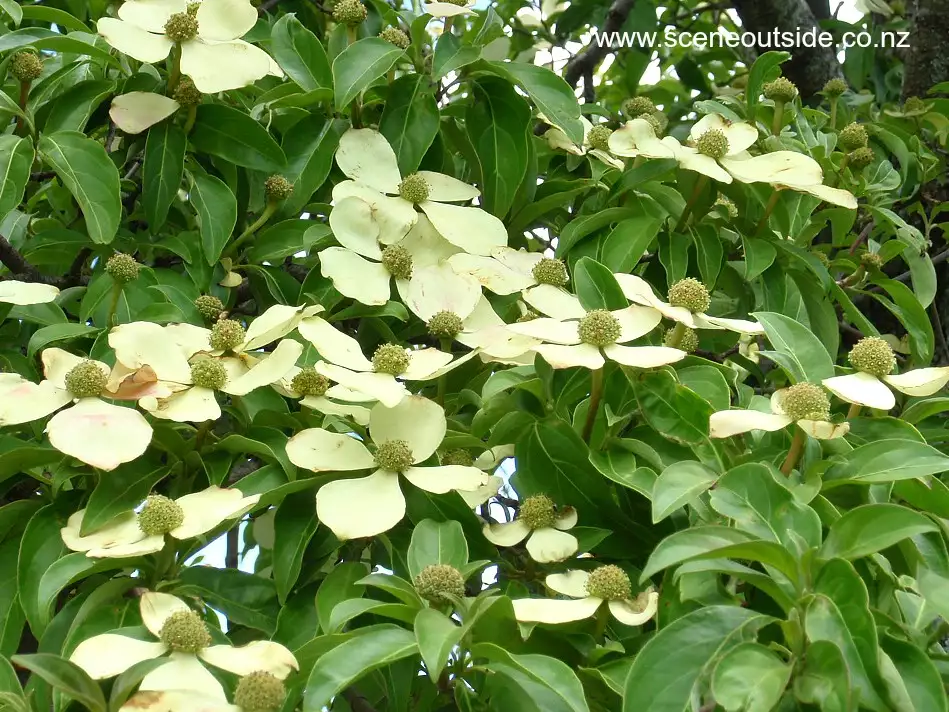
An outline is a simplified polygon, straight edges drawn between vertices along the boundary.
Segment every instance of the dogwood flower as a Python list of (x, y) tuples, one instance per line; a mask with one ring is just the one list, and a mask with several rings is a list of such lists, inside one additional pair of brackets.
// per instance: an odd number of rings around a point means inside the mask
[[(589, 155), (596, 158), (608, 166), (620, 170), (624, 170), (624, 163), (610, 154), (609, 140), (613, 132), (608, 127), (601, 125), (594, 126), (587, 118), (581, 115), (579, 119), (583, 127), (583, 141), (581, 145), (574, 144), (562, 129), (553, 124), (549, 130), (544, 133), (544, 137), (550, 147), (554, 149), (562, 150), (577, 156)], [(542, 114), (537, 117), (546, 122), (551, 123)]]
[(578, 539), (565, 531), (574, 527), (577, 522), (577, 514), (575, 509), (568, 507), (557, 511), (552, 500), (545, 495), (535, 495), (525, 499), (521, 504), (516, 517), (513, 521), (487, 524), (483, 527), (483, 536), (496, 545), (505, 547), (514, 546), (527, 539), (525, 547), (532, 559), (540, 563), (552, 563), (562, 561), (578, 551), (579, 545)]
[(86, 553), (89, 558), (119, 558), (156, 553), (164, 548), (166, 535), (180, 541), (197, 537), (210, 531), (226, 521), (238, 518), (251, 509), (259, 499), (261, 495), (244, 496), (240, 490), (211, 487), (173, 500), (161, 495), (150, 495), (137, 513), (133, 509), (119, 515), (106, 525), (87, 535), (80, 535), (86, 509), (80, 510), (70, 516), (65, 527), (60, 530), (63, 541), (70, 550)]
[(317, 517), (342, 540), (375, 536), (394, 527), (405, 515), (406, 502), (399, 483), (400, 475), (420, 489), (442, 495), (453, 490), (474, 491), (489, 482), (488, 476), (476, 467), (455, 465), (423, 467), (416, 466), (430, 457), (442, 442), (447, 429), (447, 422), (441, 406), (420, 396), (409, 395), (392, 409), (378, 403), (371, 411), (368, 431), (374, 445), (373, 453), (362, 442), (348, 434), (333, 433), (317, 428), (303, 430), (288, 441), (286, 448), (289, 459), (298, 466), (315, 472), (352, 471), (375, 468), (372, 474), (362, 478), (336, 480), (321, 487), (317, 494)]
[(212, 645), (212, 636), (203, 618), (180, 599), (170, 594), (147, 591), (141, 597), (139, 606), (143, 624), (157, 641), (141, 640), (116, 633), (106, 633), (89, 638), (78, 645), (69, 659), (95, 680), (113, 678), (141, 661), (167, 656), (164, 663), (144, 677), (139, 686), (139, 692), (195, 691), (202, 696), (226, 702), (224, 687), (207, 668), (205, 664), (243, 676), (258, 672), (266, 672), (281, 680), (286, 679), (292, 671), (299, 669), (296, 659), (288, 649), (278, 643), (260, 640), (237, 647), (227, 644)]
[(635, 626), (642, 625), (654, 617), (658, 609), (658, 593), (650, 589), (632, 597), (630, 580), (625, 572), (614, 564), (597, 567), (591, 572), (576, 570), (548, 575), (544, 581), (550, 589), (571, 599), (520, 599), (512, 601), (516, 619), (521, 622), (557, 624), (571, 622), (593, 617), (602, 605), (606, 605), (614, 618), (624, 625)]
[(476, 351), (483, 362), (496, 362), (509, 365), (532, 365), (535, 358), (533, 347), (544, 343), (541, 339), (511, 331), (505, 321), (496, 313), (487, 299), (482, 296), (475, 308), (462, 322), (462, 331), (455, 337), (456, 341)]
[(282, 71), (266, 52), (239, 39), (257, 23), (257, 11), (248, 0), (203, 0), (199, 2), (184, 0), (128, 0), (118, 8), (118, 18), (101, 18), (97, 24), (98, 33), (115, 49), (143, 62), (154, 63), (165, 59), (176, 45), (180, 48), (180, 72), (190, 78), (201, 93), (215, 93), (247, 86), (267, 75), (282, 76)]
[(442, 339), (454, 339), (464, 328), (464, 321), (474, 311), (482, 297), (481, 286), (475, 278), (465, 274), (459, 274), (446, 261), (420, 269), (404, 295), (404, 301), (409, 310), (426, 323), (430, 335)]
[(732, 409), (713, 413), (710, 417), (710, 436), (714, 438), (725, 438), (754, 430), (777, 431), (795, 423), (807, 434), (818, 439), (836, 439), (849, 433), (849, 426), (846, 422), (837, 424), (830, 421), (830, 402), (824, 390), (819, 385), (803, 382), (774, 392), (770, 400), (770, 413), (757, 410)]
[(5, 303), (20, 306), (52, 302), (59, 295), (60, 290), (54, 286), (40, 283), (32, 283), (15, 280), (0, 281), (0, 303)]
[(58, 348), (48, 348), (41, 353), (45, 379), (37, 385), (16, 374), (0, 374), (0, 426), (20, 424), (43, 418), (60, 409), (47, 423), (46, 432), (54, 448), (89, 465), (107, 471), (139, 457), (151, 442), (153, 429), (136, 409), (109, 404), (101, 399), (115, 396), (106, 389), (110, 375), (110, 368), (101, 362), (76, 356)]
[(576, 297), (549, 285), (542, 285), (530, 291), (530, 303), (546, 316), (508, 326), (512, 332), (539, 339), (544, 343), (531, 347), (555, 369), (579, 366), (594, 370), (604, 367), (606, 357), (624, 365), (642, 368), (651, 368), (676, 362), (687, 356), (683, 350), (661, 346), (626, 346), (620, 345), (638, 338), (651, 331), (661, 321), (661, 314), (653, 308), (635, 305), (613, 311), (599, 309), (587, 312)]
[(449, 257), (447, 261), (456, 272), (472, 276), (485, 288), (496, 294), (509, 295), (542, 284), (562, 288), (570, 281), (566, 267), (561, 260), (548, 257), (541, 253), (513, 249), (505, 246), (493, 249), (490, 256), (471, 255), (466, 253), (458, 253)]
[(299, 399), (300, 405), (323, 413), (352, 418), (357, 423), (364, 426), (368, 424), (370, 409), (362, 404), (376, 401), (373, 396), (347, 388), (339, 384), (333, 384), (332, 379), (321, 373), (311, 366), (303, 368), (294, 366), (283, 378), (272, 384), (273, 388), (283, 396), (293, 399)]
[(438, 17), (445, 18), (474, 13), (475, 0), (447, 0), (440, 2), (423, 3), (423, 13)]
[(902, 374), (891, 374), (896, 365), (896, 358), (890, 344), (881, 337), (866, 337), (857, 342), (849, 353), (848, 358), (856, 373), (828, 378), (821, 381), (827, 389), (846, 402), (883, 410), (891, 410), (896, 404), (892, 389), (913, 397), (923, 397), (932, 395), (949, 383), (949, 367), (934, 367), (915, 369)]
[[(401, 237), (392, 225), (403, 225), (406, 232), (417, 219), (416, 206), (428, 217), (434, 227), (448, 242), (470, 253), (488, 255), (493, 248), (507, 244), (507, 231), (499, 219), (480, 208), (451, 204), (469, 201), (481, 195), (479, 189), (446, 175), (428, 171), (421, 171), (402, 177), (396, 155), (383, 135), (373, 129), (350, 129), (341, 137), (336, 156), (337, 165), (348, 178), (383, 195), (398, 196), (395, 201), (354, 201), (334, 207), (333, 213), (344, 207), (333, 226), (334, 233), (341, 242), (345, 239), (359, 240), (358, 231), (364, 231), (368, 222), (375, 221), (379, 226), (379, 240), (387, 245)], [(353, 232), (349, 237), (340, 237), (345, 229)], [(334, 190), (334, 200), (339, 199)]]

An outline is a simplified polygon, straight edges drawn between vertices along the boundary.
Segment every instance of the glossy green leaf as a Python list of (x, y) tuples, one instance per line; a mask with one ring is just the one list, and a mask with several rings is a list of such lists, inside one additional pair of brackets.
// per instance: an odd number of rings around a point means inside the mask
[(773, 359), (788, 372), (795, 382), (807, 381), (815, 383), (835, 375), (833, 362), (824, 345), (811, 331), (795, 320), (782, 314), (766, 312), (756, 312), (751, 315), (764, 327), (766, 335), (776, 353)]
[(286, 497), (277, 508), (274, 521), (273, 575), (280, 603), (284, 602), (297, 581), (303, 565), (304, 553), (318, 526), (315, 498), (312, 491), (304, 491)]
[(56, 655), (47, 653), (36, 653), (27, 655), (16, 655), (11, 659), (15, 664), (29, 670), (57, 689), (84, 705), (91, 712), (107, 712), (106, 701), (99, 687), (84, 671), (74, 664)]
[(30, 171), (33, 158), (33, 148), (31, 140), (8, 135), (3, 135), (0, 139), (0, 215), (5, 215), (19, 205), (23, 198), (25, 189), (30, 176)]
[(176, 198), (182, 181), (187, 142), (184, 132), (172, 122), (166, 121), (150, 128), (146, 140), (143, 170), (142, 200), (148, 222), (152, 230), (158, 230), (165, 222), (170, 207)]
[(204, 253), (207, 264), (212, 265), (216, 264), (234, 229), (237, 218), (237, 205), (235, 197), (225, 183), (210, 174), (194, 173), (191, 177), (190, 201), (197, 212), (198, 224)]
[(453, 622), (451, 618), (432, 608), (421, 608), (414, 620), (413, 626), (419, 651), (429, 676), (433, 680), (439, 679), (453, 649), (461, 639), (464, 629)]
[(873, 442), (869, 442), (843, 455), (841, 461), (830, 468), (824, 475), (825, 481), (841, 481), (867, 483), (888, 482), (919, 478), (941, 473), (949, 470), (949, 458), (938, 450), (924, 443), (911, 440), (884, 439)]
[(468, 561), (468, 546), (461, 524), (456, 521), (437, 522), (429, 518), (418, 523), (414, 529), (407, 552), (408, 570), (413, 579), (427, 566), (445, 564), (461, 570)]
[(478, 60), (481, 55), (481, 47), (464, 44), (457, 36), (449, 33), (440, 35), (436, 41), (432, 64), (432, 78), (438, 80), (449, 73)]
[(712, 410), (711, 406), (694, 392), (676, 382), (675, 376), (668, 370), (645, 372), (638, 372), (631, 369), (624, 369), (635, 391), (643, 417), (661, 436), (683, 444), (697, 444), (707, 441), (709, 432), (709, 420)]
[(317, 593), (316, 600), (316, 607), (321, 629), (325, 632), (330, 632), (330, 620), (333, 609), (341, 602), (348, 599), (361, 597), (364, 588), (356, 583), (366, 577), (368, 570), (364, 564), (357, 562), (345, 562), (338, 565), (326, 576)]
[(311, 199), (315, 191), (323, 185), (333, 165), (333, 158), (341, 135), (346, 128), (345, 122), (315, 115), (310, 115), (293, 125), (283, 138), (282, 147), (288, 158), (288, 164), (284, 174), (294, 185), (293, 193), (283, 206), (283, 214), (289, 217), (297, 218), (304, 207)]
[(108, 477), (101, 478), (90, 496), (85, 509), (80, 533), (84, 536), (109, 523), (114, 517), (132, 510), (145, 500), (154, 485), (168, 473), (169, 467), (144, 458), (121, 465), (110, 473)]
[(764, 83), (777, 77), (780, 73), (779, 66), (791, 58), (791, 54), (787, 52), (773, 51), (767, 51), (758, 56), (753, 63), (749, 72), (746, 88), (746, 98), (749, 110), (753, 111), (760, 98), (761, 90)]
[(727, 712), (769, 712), (776, 707), (791, 676), (792, 668), (775, 653), (763, 645), (749, 642), (736, 646), (723, 655), (714, 669), (712, 680), (712, 688), (715, 699)]
[(197, 150), (216, 156), (236, 165), (259, 171), (278, 173), (285, 168), (287, 160), (282, 150), (266, 128), (243, 112), (225, 105), (204, 103), (198, 106), (196, 120), (188, 139)]
[(571, 668), (561, 661), (545, 655), (531, 654), (516, 655), (495, 644), (483, 643), (476, 646), (472, 652), (476, 657), (484, 657), (490, 661), (485, 666), (497, 674), (507, 677), (518, 687), (522, 689), (540, 708), (552, 712), (588, 712), (589, 707), (584, 695), (581, 683)]
[(611, 270), (602, 264), (589, 257), (582, 257), (575, 265), (573, 273), (574, 287), (577, 297), (584, 308), (589, 311), (597, 309), (617, 310), (626, 308), (629, 303)]
[(709, 489), (715, 482), (718, 477), (716, 473), (698, 462), (692, 461), (682, 461), (673, 464), (661, 472), (652, 490), (652, 515), (653, 523), (659, 522)]
[(379, 130), (386, 138), (396, 155), (402, 176), (415, 172), (439, 131), (439, 111), (435, 96), (428, 81), (421, 75), (407, 75), (400, 78), (391, 85), (390, 98), (387, 102), (380, 121)]
[(404, 54), (403, 50), (378, 37), (366, 37), (348, 46), (333, 60), (332, 67), (335, 89), (335, 105), (339, 110), (345, 107), (376, 80), (387, 73)]
[(207, 567), (188, 567), (181, 572), (178, 591), (201, 596), (213, 607), (223, 613), (231, 621), (270, 634), (275, 630), (277, 615), (279, 611), (274, 581), (254, 574), (232, 569), (218, 569)]
[(87, 123), (101, 104), (115, 92), (116, 86), (112, 80), (91, 79), (76, 84), (43, 107), (44, 112), (48, 111), (41, 129), (46, 133), (61, 131), (84, 131)]
[(64, 324), (56, 324), (40, 328), (31, 336), (27, 348), (27, 352), (30, 357), (35, 355), (52, 344), (84, 337), (93, 337), (101, 330), (96, 327), (73, 323)]
[(846, 662), (839, 647), (829, 640), (816, 640), (807, 647), (804, 665), (799, 675), (795, 677), (793, 684), (796, 697), (803, 702), (819, 705), (821, 709), (830, 712), (850, 712), (855, 709), (854, 695), (851, 684), (851, 678)]
[(895, 504), (869, 504), (857, 507), (845, 513), (831, 526), (823, 545), (820, 550), (820, 555), (825, 558), (833, 558), (854, 559), (869, 555), (893, 545), (906, 538), (937, 529), (935, 523), (926, 516), (915, 511)]
[(313, 33), (300, 22), (294, 13), (286, 13), (273, 25), (270, 48), (274, 58), (287, 75), (291, 79), (305, 91), (312, 91), (322, 88), (332, 88), (332, 74), (327, 56), (322, 44)]

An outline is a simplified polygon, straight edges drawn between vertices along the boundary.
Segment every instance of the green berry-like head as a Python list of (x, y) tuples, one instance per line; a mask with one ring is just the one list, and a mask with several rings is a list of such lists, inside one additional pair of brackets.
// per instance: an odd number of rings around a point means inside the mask
[(123, 253), (117, 253), (108, 259), (105, 266), (105, 271), (117, 282), (124, 284), (135, 280), (138, 276), (141, 265), (130, 255)]
[(397, 245), (390, 245), (384, 248), (381, 255), (381, 263), (390, 274), (397, 279), (407, 280), (412, 277), (413, 267), (413, 259), (411, 254), (404, 246)]
[(586, 584), (587, 592), (589, 596), (609, 601), (629, 600), (631, 593), (631, 584), (628, 576), (620, 567), (613, 565), (604, 565), (593, 570), (590, 574)]
[(195, 307), (204, 319), (211, 322), (216, 321), (224, 310), (224, 304), (220, 299), (212, 295), (200, 295), (194, 302)]
[(710, 305), (710, 295), (708, 289), (699, 281), (690, 277), (675, 282), (669, 289), (667, 298), (670, 305), (674, 307), (680, 307), (688, 309), (691, 313), (701, 313), (707, 311)]
[(657, 111), (650, 114), (645, 114), (639, 117), (640, 118), (650, 123), (653, 127), (657, 136), (662, 136), (667, 129), (669, 121), (665, 114)]
[(672, 343), (676, 328), (667, 329), (665, 333), (663, 342), (665, 346), (677, 348), (688, 353), (693, 353), (698, 349), (699, 343), (699, 339), (696, 331), (690, 328), (684, 326), (678, 345)]
[(159, 636), (162, 643), (173, 652), (178, 652), (196, 654), (211, 645), (211, 637), (206, 623), (195, 611), (177, 611), (167, 618), (160, 631)]
[(603, 125), (596, 125), (589, 131), (587, 139), (591, 148), (604, 151), (609, 151), (609, 139), (614, 131)]
[(294, 186), (293, 183), (281, 175), (272, 175), (266, 179), (264, 187), (266, 197), (268, 201), (279, 202), (287, 199), (292, 195)]
[(440, 463), (444, 466), (464, 466), (469, 467), (473, 465), (474, 459), (470, 453), (464, 449), (454, 449), (444, 453), (440, 457)]
[(920, 115), (924, 113), (928, 110), (928, 105), (921, 99), (915, 96), (907, 98), (903, 105), (902, 111), (906, 115)]
[(588, 312), (578, 323), (578, 333), (580, 340), (584, 343), (600, 347), (604, 347), (614, 344), (621, 335), (621, 326), (618, 320), (608, 310), (599, 309)]
[(447, 3), (461, 7), (464, 7), (468, 5), (468, 0), (446, 0)]
[(409, 36), (403, 30), (393, 27), (387, 27), (380, 32), (379, 37), (384, 40), (404, 50), (408, 48), (411, 44)]
[(728, 140), (724, 132), (718, 129), (709, 129), (702, 134), (696, 142), (696, 148), (702, 154), (717, 160), (722, 158), (727, 155), (729, 148)]
[(834, 78), (827, 81), (824, 86), (823, 89), (824, 94), (829, 97), (834, 98), (838, 97), (845, 93), (848, 89), (846, 81), (840, 78)]
[(181, 12), (171, 15), (164, 25), (164, 32), (167, 38), (177, 43), (186, 42), (195, 38), (198, 33), (198, 22), (196, 17), (196, 13), (184, 12)]
[(312, 366), (302, 368), (291, 380), (290, 389), (304, 397), (309, 396), (324, 396), (330, 385), (329, 379), (316, 371)]
[(874, 151), (866, 146), (856, 149), (848, 154), (848, 162), (851, 168), (857, 171), (862, 170), (872, 164), (875, 159)]
[(430, 188), (425, 178), (416, 172), (405, 177), (399, 185), (398, 189), (400, 197), (414, 204), (418, 204), (427, 200), (430, 193)]
[(219, 390), (224, 386), (227, 381), (227, 372), (223, 364), (215, 358), (200, 358), (191, 364), (191, 374), (193, 384), (198, 387), (214, 390)]
[(212, 349), (222, 351), (232, 350), (242, 344), (245, 338), (246, 333), (242, 325), (238, 321), (231, 319), (220, 319), (212, 326), (210, 338), (210, 344)]
[(622, 105), (622, 111), (630, 118), (642, 118), (646, 115), (652, 114), (657, 111), (656, 107), (652, 100), (646, 97), (633, 97), (624, 101)]
[(867, 251), (860, 255), (860, 263), (867, 269), (879, 269), (883, 264), (883, 258), (877, 253)]
[(408, 368), (410, 361), (410, 355), (405, 348), (393, 343), (387, 343), (379, 346), (375, 351), (372, 358), (373, 371), (379, 373), (385, 373), (394, 376), (398, 376), (404, 373)]
[(414, 585), (417, 593), (423, 598), (433, 603), (439, 603), (451, 601), (450, 597), (463, 598), (465, 593), (465, 583), (463, 575), (455, 568), (446, 564), (436, 564), (427, 566), (414, 578)]
[(457, 335), (461, 333), (464, 327), (463, 320), (457, 314), (447, 311), (442, 311), (435, 314), (427, 323), (428, 333), (432, 336), (438, 338), (454, 339)]
[(388, 440), (378, 445), (374, 457), (378, 467), (390, 472), (400, 473), (404, 472), (414, 464), (414, 457), (412, 451), (407, 442), (403, 440)]
[(788, 387), (784, 395), (782, 407), (789, 418), (795, 421), (802, 420), (818, 420), (825, 421), (829, 419), (830, 401), (824, 389), (819, 385), (803, 382)]
[(854, 151), (860, 148), (866, 147), (868, 143), (868, 135), (864, 126), (856, 123), (851, 123), (840, 131), (838, 141), (842, 149), (848, 152)]
[(104, 390), (108, 381), (108, 374), (104, 372), (96, 362), (91, 360), (84, 360), (72, 368), (65, 376), (65, 388), (76, 398), (98, 397)]
[(240, 679), (234, 693), (234, 704), (247, 712), (268, 712), (282, 708), (286, 695), (284, 682), (267, 671), (257, 671), (245, 676)]
[(763, 93), (766, 98), (778, 103), (790, 103), (798, 94), (798, 89), (794, 83), (784, 77), (779, 77), (773, 81), (766, 83), (763, 87)]
[(189, 77), (182, 77), (179, 82), (173, 94), (173, 99), (183, 106), (194, 106), (200, 104), (203, 96)]
[(335, 22), (353, 27), (362, 23), (366, 18), (368, 14), (366, 7), (358, 0), (338, 0), (333, 8), (333, 18)]
[(848, 358), (851, 364), (856, 370), (870, 374), (880, 378), (890, 374), (896, 364), (896, 358), (892, 347), (883, 339), (879, 337), (865, 337), (857, 342), (849, 353)]
[(179, 527), (184, 522), (184, 510), (173, 500), (163, 495), (153, 494), (147, 497), (145, 502), (137, 517), (137, 522), (142, 532), (149, 536), (158, 536), (163, 535)]
[(518, 511), (517, 517), (532, 529), (538, 529), (552, 526), (556, 520), (555, 506), (553, 500), (544, 494), (538, 494), (527, 498), (523, 500)]
[(545, 284), (557, 287), (564, 287), (568, 281), (568, 275), (566, 267), (563, 261), (558, 259), (544, 257), (532, 268), (532, 275), (538, 284)]
[(39, 56), (32, 52), (26, 51), (16, 52), (10, 63), (11, 72), (15, 78), (21, 82), (28, 83), (33, 81), (41, 75), (43, 70), (43, 63)]

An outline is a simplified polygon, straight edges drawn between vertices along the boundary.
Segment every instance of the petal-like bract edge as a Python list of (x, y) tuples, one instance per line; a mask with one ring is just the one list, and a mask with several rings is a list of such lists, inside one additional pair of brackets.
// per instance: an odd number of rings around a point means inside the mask
[(650, 620), (655, 616), (658, 609), (658, 601), (659, 597), (657, 592), (651, 590), (648, 594), (646, 607), (641, 611), (638, 611), (636, 606), (634, 606), (632, 601), (609, 601), (608, 606), (611, 613), (619, 622), (629, 626), (638, 626), (642, 625)]
[(109, 113), (110, 117), (119, 129), (128, 134), (138, 134), (174, 114), (181, 107), (174, 99), (150, 92), (131, 92), (115, 97), (112, 101)]
[(502, 221), (495, 216), (478, 207), (459, 206), (427, 200), (419, 205), (437, 231), (449, 242), (471, 254), (487, 256), (496, 248), (507, 244), (507, 232)]
[(515, 617), (519, 622), (529, 622), (555, 624), (572, 622), (592, 617), (602, 603), (602, 599), (588, 597), (580, 599), (568, 600), (544, 599), (537, 599), (529, 598), (512, 600)]
[(329, 397), (352, 401), (361, 401), (355, 394), (363, 394), (362, 402), (376, 400), (386, 407), (394, 408), (400, 404), (409, 393), (405, 385), (389, 374), (366, 371), (352, 371), (322, 360), (315, 365), (316, 371), (346, 388), (350, 393), (345, 398), (339, 393), (337, 387), (332, 388), (326, 393)]
[(154, 63), (164, 60), (168, 55), (173, 45), (172, 41), (163, 35), (153, 34), (130, 23), (119, 19), (104, 17), (97, 21), (97, 29), (99, 34), (104, 37), (108, 44), (120, 52), (143, 62)]
[(724, 438), (755, 430), (762, 430), (770, 432), (776, 431), (788, 426), (793, 421), (786, 415), (749, 410), (741, 410), (736, 409), (732, 410), (714, 412), (710, 417), (710, 438)]
[(335, 481), (323, 486), (316, 495), (318, 518), (341, 540), (371, 537), (387, 531), (398, 524), (404, 518), (406, 503), (399, 482), (399, 476), (393, 473), (380, 470), (367, 477)]
[(679, 349), (662, 346), (636, 346), (630, 347), (617, 344), (613, 344), (602, 349), (607, 357), (623, 365), (640, 368), (653, 368), (678, 362), (686, 357), (687, 353)]
[(456, 272), (472, 276), (485, 288), (496, 294), (503, 295), (513, 294), (529, 287), (534, 284), (534, 279), (529, 273), (525, 274), (511, 268), (495, 258), (463, 253), (459, 253), (449, 258), (449, 263)]
[(187, 5), (187, 0), (128, 0), (120, 5), (117, 12), (119, 18), (140, 28), (155, 33), (163, 33), (165, 25), (170, 17), (174, 14), (186, 11)]
[(15, 425), (33, 421), (47, 416), (72, 401), (72, 397), (70, 393), (47, 380), (37, 384), (22, 378), (17, 374), (0, 374), (0, 377), (9, 376), (0, 381), (0, 426)]
[(148, 591), (143, 594), (138, 603), (143, 624), (152, 634), (158, 637), (165, 622), (173, 614), (179, 612), (187, 612), (191, 610), (185, 602), (170, 594)]
[(204, 696), (226, 701), (226, 696), (222, 685), (198, 659), (194, 654), (174, 652), (169, 655), (168, 661), (146, 675), (139, 686), (139, 690), (146, 691), (156, 691), (179, 690), (186, 691), (197, 690)]
[(589, 577), (589, 572), (577, 569), (568, 571), (564, 573), (557, 573), (548, 575), (545, 579), (545, 584), (552, 590), (558, 593), (576, 598), (582, 598), (587, 597), (587, 584)]
[(253, 45), (240, 41), (215, 42), (196, 39), (182, 44), (180, 65), (182, 74), (189, 76), (198, 90), (203, 93), (211, 94), (245, 87), (268, 75), (271, 69), (271, 60), (267, 53)]
[(447, 430), (447, 423), (443, 407), (431, 400), (417, 395), (410, 395), (394, 408), (388, 408), (383, 405), (374, 406), (370, 415), (369, 431), (374, 443), (378, 445), (390, 440), (401, 440), (408, 444), (413, 456), (413, 462), (417, 463), (423, 461), (432, 455), (441, 443)]
[(480, 470), (472, 466), (451, 465), (427, 467), (410, 467), (403, 475), (416, 487), (435, 494), (445, 494), (453, 490), (474, 492), (490, 483), (490, 477)]
[(605, 363), (603, 356), (598, 348), (589, 344), (562, 345), (541, 344), (531, 349), (540, 354), (554, 369), (577, 367), (583, 367), (593, 370), (602, 368)]
[(206, 489), (186, 495), (175, 500), (184, 513), (183, 523), (168, 533), (173, 537), (180, 540), (199, 536), (215, 528), (225, 521), (241, 516), (254, 506), (259, 499), (260, 495), (245, 497), (241, 491), (235, 488), (223, 488), (212, 486)]
[(524, 291), (522, 296), (525, 302), (544, 315), (558, 319), (579, 319), (585, 316), (587, 312), (582, 306), (578, 298), (563, 289), (547, 284), (541, 284)]
[(321, 274), (332, 280), (334, 286), (340, 293), (361, 303), (372, 306), (384, 305), (389, 300), (391, 275), (382, 264), (370, 261), (350, 250), (338, 247), (330, 247), (319, 252)]
[(447, 262), (414, 270), (405, 301), (407, 307), (423, 321), (427, 321), (436, 314), (443, 311), (452, 312), (463, 319), (472, 313), (482, 296), (481, 287), (477, 280), (473, 277), (456, 273)]
[(222, 389), (226, 393), (237, 396), (245, 395), (258, 388), (275, 383), (285, 376), (294, 366), (298, 358), (302, 355), (304, 346), (294, 339), (282, 339), (276, 348), (251, 366), (251, 368), (234, 380), (226, 382)]
[(514, 333), (541, 340), (547, 343), (565, 345), (575, 345), (580, 343), (577, 321), (561, 321), (557, 319), (546, 317), (540, 317), (528, 321), (509, 325), (506, 329)]
[(480, 191), (474, 186), (447, 175), (430, 171), (421, 170), (417, 173), (424, 178), (429, 188), (428, 200), (439, 202), (452, 202), (469, 201), (480, 196)]
[(335, 238), (343, 247), (365, 257), (376, 260), (381, 259), (382, 251), (378, 243), (380, 226), (376, 219), (372, 205), (356, 195), (349, 195), (335, 201), (329, 217), (329, 224)]
[(576, 553), (579, 548), (579, 543), (574, 535), (550, 527), (544, 527), (533, 532), (526, 542), (527, 551), (532, 559), (540, 563), (551, 563), (563, 561)]
[(159, 657), (166, 652), (165, 646), (159, 642), (144, 641), (117, 634), (108, 633), (89, 638), (80, 643), (68, 659), (83, 670), (94, 680), (107, 679), (120, 674), (137, 663)]
[(620, 335), (617, 339), (617, 343), (625, 343), (636, 339), (652, 331), (661, 322), (662, 314), (657, 310), (650, 307), (633, 305), (623, 309), (610, 312), (619, 322), (621, 329)]
[(530, 535), (533, 530), (522, 520), (517, 519), (508, 522), (485, 524), (482, 530), (485, 538), (497, 546), (509, 547), (517, 545)]
[(342, 172), (348, 177), (369, 186), (382, 193), (396, 194), (402, 179), (396, 156), (387, 139), (379, 132), (372, 129), (349, 129), (340, 139), (336, 155), (336, 162)]
[(375, 466), (375, 460), (360, 440), (347, 434), (334, 433), (318, 428), (312, 428), (301, 431), (288, 440), (286, 447), (287, 456), (294, 465), (316, 472), (331, 471), (349, 471), (365, 469)]
[(144, 453), (151, 441), (153, 431), (146, 419), (135, 409), (109, 404), (97, 398), (83, 398), (73, 406), (54, 415), (47, 425), (46, 431), (54, 448), (94, 467), (108, 471), (115, 469), (120, 464), (132, 461)]
[(192, 387), (173, 394), (164, 399), (144, 398), (140, 400), (139, 405), (153, 416), (165, 420), (180, 422), (202, 423), (208, 421), (214, 421), (221, 417), (221, 409), (213, 390), (201, 387)]
[(299, 665), (293, 654), (284, 646), (273, 641), (257, 640), (242, 646), (218, 645), (209, 647), (199, 653), (199, 657), (213, 666), (226, 670), (240, 676), (245, 676), (257, 671), (267, 672), (279, 679), (284, 680), (294, 671), (299, 669)]
[(902, 374), (884, 376), (883, 380), (892, 387), (905, 394), (916, 397), (922, 397), (932, 395), (944, 387), (949, 381), (949, 367), (932, 367), (912, 370)]
[(0, 303), (6, 303), (21, 306), (52, 302), (60, 293), (59, 289), (51, 285), (18, 281), (17, 280), (0, 281)]
[(323, 358), (335, 364), (357, 371), (372, 371), (372, 362), (364, 356), (361, 347), (356, 339), (335, 328), (328, 322), (318, 317), (312, 317), (301, 322), (298, 328), (300, 334), (312, 344)]
[(216, 41), (227, 41), (240, 38), (256, 25), (258, 14), (256, 8), (247, 0), (202, 0), (199, 4), (196, 17), (198, 24), (199, 36), (204, 39)]
[(889, 410), (896, 406), (895, 397), (886, 384), (871, 374), (860, 372), (856, 372), (851, 374), (824, 379), (821, 383), (835, 395), (847, 402), (883, 410)]
[(108, 341), (120, 363), (129, 369), (136, 370), (146, 366), (152, 369), (159, 380), (185, 384), (191, 383), (191, 367), (187, 360), (189, 356), (174, 339), (170, 339), (167, 329), (155, 323), (138, 321), (117, 325), (109, 331)]

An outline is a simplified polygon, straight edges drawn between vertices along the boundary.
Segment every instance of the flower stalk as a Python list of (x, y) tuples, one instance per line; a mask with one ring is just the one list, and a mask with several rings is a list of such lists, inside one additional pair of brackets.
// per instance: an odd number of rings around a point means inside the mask
[(596, 418), (603, 392), (604, 380), (604, 376), (602, 367), (591, 372), (591, 393), (586, 417), (582, 433), (583, 439), (589, 446)]

